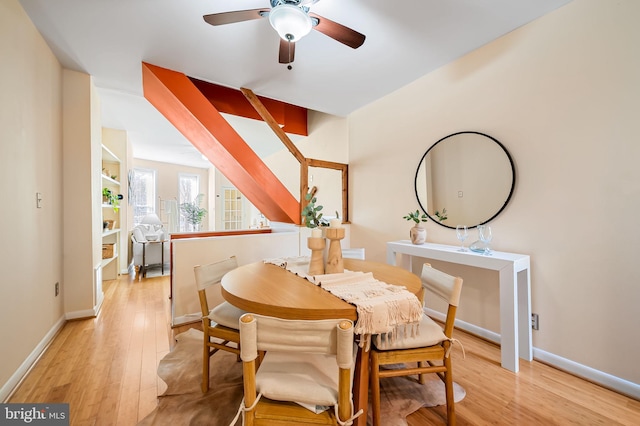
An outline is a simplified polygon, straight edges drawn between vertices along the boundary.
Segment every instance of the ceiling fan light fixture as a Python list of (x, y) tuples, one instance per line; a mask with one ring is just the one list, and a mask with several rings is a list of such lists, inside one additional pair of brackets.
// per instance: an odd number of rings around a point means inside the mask
[(281, 4), (271, 9), (269, 16), (269, 21), (271, 25), (278, 33), (281, 38), (285, 40), (294, 42), (299, 40), (310, 32), (312, 28), (312, 20), (303, 10), (296, 6), (288, 4)]

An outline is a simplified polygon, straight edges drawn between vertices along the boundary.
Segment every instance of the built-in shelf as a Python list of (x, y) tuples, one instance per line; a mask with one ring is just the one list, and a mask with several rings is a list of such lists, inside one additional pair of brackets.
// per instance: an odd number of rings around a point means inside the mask
[(113, 152), (109, 150), (106, 146), (102, 145), (102, 160), (105, 161), (109, 162), (120, 163), (120, 160)]
[(105, 259), (102, 259), (101, 264), (102, 268), (103, 268), (110, 263), (118, 258), (117, 254), (116, 256), (115, 254), (113, 257)]
[[(120, 158), (104, 145), (102, 145), (102, 170), (101, 175), (103, 188), (108, 188), (114, 193), (120, 193), (121, 183), (118, 179), (122, 179), (122, 170)], [(102, 236), (102, 240), (103, 244), (114, 244), (113, 250), (114, 250), (112, 258), (102, 259), (101, 264), (103, 269), (102, 276), (103, 279), (113, 279), (119, 274), (118, 261), (114, 262), (119, 257), (120, 239), (120, 228), (108, 230), (103, 229)], [(104, 202), (101, 204), (102, 210), (102, 220), (112, 220), (120, 224), (120, 210), (113, 210), (113, 205)], [(109, 264), (108, 270), (104, 269)], [(110, 177), (115, 175), (116, 179)]]
[(102, 236), (103, 237), (104, 237), (115, 234), (120, 232), (120, 229), (115, 229), (111, 230), (103, 231)]
[(120, 182), (107, 176), (103, 174), (102, 177), (103, 182), (107, 182), (112, 184), (115, 185), (120, 186)]

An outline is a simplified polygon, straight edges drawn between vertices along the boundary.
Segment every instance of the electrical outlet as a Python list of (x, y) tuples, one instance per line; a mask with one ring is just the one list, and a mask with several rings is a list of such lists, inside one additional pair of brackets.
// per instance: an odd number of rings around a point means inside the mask
[(534, 313), (532, 313), (531, 318), (531, 326), (533, 330), (539, 330), (539, 318), (538, 314)]
[(59, 282), (56, 282), (55, 285), (55, 296), (57, 297), (59, 294)]

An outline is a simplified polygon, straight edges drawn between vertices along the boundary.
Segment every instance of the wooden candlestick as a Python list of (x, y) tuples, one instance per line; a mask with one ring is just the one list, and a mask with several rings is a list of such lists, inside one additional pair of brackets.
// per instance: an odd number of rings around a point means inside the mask
[(308, 237), (308, 247), (311, 251), (311, 257), (308, 271), (309, 275), (321, 275), (325, 273), (324, 260), (324, 251), (326, 244), (325, 238)]
[(325, 232), (326, 237), (330, 240), (328, 255), (325, 271), (327, 274), (332, 273), (340, 273), (344, 272), (342, 253), (340, 242), (345, 236), (345, 229), (341, 227), (337, 228), (328, 227)]

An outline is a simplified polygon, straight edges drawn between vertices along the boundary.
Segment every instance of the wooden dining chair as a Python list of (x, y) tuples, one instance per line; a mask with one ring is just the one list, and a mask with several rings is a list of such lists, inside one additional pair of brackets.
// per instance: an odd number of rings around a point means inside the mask
[[(460, 297), (463, 282), (462, 278), (452, 276), (433, 268), (426, 262), (423, 266), (421, 277), (424, 289), (449, 303), (444, 328), (424, 314), (419, 325), (419, 332), (411, 336), (387, 336), (381, 335), (374, 338), (370, 356), (371, 364), (370, 386), (372, 401), (372, 414), (374, 426), (380, 425), (380, 379), (390, 377), (418, 375), (420, 384), (424, 383), (424, 373), (436, 373), (444, 383), (447, 409), (447, 425), (455, 425), (455, 416), (451, 357), (450, 352), (456, 312)], [(403, 364), (403, 368), (381, 369), (382, 365)], [(417, 367), (410, 366), (405, 363), (417, 363)]]
[[(352, 374), (356, 352), (354, 344), (353, 322), (345, 319), (321, 320), (289, 320), (252, 314), (243, 315), (240, 322), (241, 356), (243, 363), (244, 399), (239, 411), (244, 417), (244, 425), (250, 426), (291, 424), (296, 425), (351, 425), (354, 418), (351, 392)], [(266, 352), (257, 369), (255, 364), (261, 350)]]
[(230, 258), (205, 265), (197, 265), (193, 268), (202, 312), (202, 324), (204, 335), (202, 385), (202, 393), (207, 392), (209, 388), (209, 371), (210, 357), (218, 351), (222, 350), (233, 353), (239, 356), (240, 352), (239, 346), (240, 338), (238, 329), (239, 319), (246, 312), (223, 300), (210, 311), (207, 296), (209, 292), (209, 298), (213, 292), (217, 292), (217, 300), (221, 300), (220, 289), (220, 281), (225, 274), (238, 266), (236, 256)]

